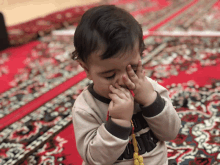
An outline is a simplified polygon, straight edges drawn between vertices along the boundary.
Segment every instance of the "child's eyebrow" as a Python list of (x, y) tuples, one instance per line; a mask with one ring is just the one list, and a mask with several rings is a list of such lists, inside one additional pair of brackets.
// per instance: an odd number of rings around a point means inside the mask
[[(101, 72), (97, 73), (102, 75), (113, 71), (117, 69), (113, 69), (111, 70)], [(138, 64), (134, 64), (133, 66), (131, 63), (131, 66), (135, 68), (138, 67)]]

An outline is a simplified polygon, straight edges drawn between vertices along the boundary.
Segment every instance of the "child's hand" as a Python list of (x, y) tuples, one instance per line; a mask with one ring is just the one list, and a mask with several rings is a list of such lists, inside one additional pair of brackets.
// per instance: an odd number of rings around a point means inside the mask
[(129, 90), (121, 87), (116, 83), (116, 88), (112, 86), (109, 87), (112, 92), (113, 93), (109, 93), (109, 96), (112, 100), (109, 105), (108, 111), (109, 109), (109, 115), (110, 115), (112, 120), (118, 124), (120, 125), (127, 126), (131, 126), (130, 121), (132, 117), (134, 108), (134, 99)]
[(123, 78), (123, 82), (124, 81), (126, 86), (130, 89), (133, 90), (134, 94), (135, 94), (134, 99), (136, 102), (145, 106), (147, 106), (153, 103), (157, 96), (157, 94), (154, 90), (152, 85), (147, 79), (145, 76), (145, 73), (143, 69), (142, 68), (141, 59), (138, 64), (138, 66), (136, 74), (135, 73), (131, 67), (127, 66), (128, 69), (127, 70), (129, 77), (128, 79), (127, 77)]

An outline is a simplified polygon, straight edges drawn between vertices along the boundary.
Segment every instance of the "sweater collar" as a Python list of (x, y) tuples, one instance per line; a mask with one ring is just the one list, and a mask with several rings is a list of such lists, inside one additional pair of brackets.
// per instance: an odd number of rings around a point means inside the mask
[(111, 102), (111, 99), (106, 98), (102, 96), (95, 92), (93, 88), (94, 84), (95, 83), (91, 83), (90, 85), (89, 83), (88, 89), (91, 94), (97, 99), (102, 102), (108, 104)]

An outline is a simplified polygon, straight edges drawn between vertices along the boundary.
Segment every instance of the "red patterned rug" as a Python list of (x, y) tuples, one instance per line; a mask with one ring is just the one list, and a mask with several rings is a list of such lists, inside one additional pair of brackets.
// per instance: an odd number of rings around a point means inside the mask
[(84, 12), (88, 9), (95, 6), (103, 4), (113, 4), (125, 9), (129, 11), (134, 15), (141, 19), (142, 18), (144, 18), (144, 14), (149, 12), (152, 11), (157, 11), (166, 8), (166, 12), (167, 11), (172, 8), (173, 4), (182, 4), (183, 2), (174, 3), (169, 1), (163, 0), (127, 0), (103, 0), (99, 3), (91, 4), (92, 5), (79, 6), (68, 8), (64, 10), (53, 13), (50, 14), (43, 17), (39, 17), (33, 20), (25, 22), (21, 24), (14, 25), (7, 28), (9, 39), (10, 45), (12, 46), (16, 46), (24, 44), (36, 39), (40, 36), (43, 36), (48, 34), (52, 31), (56, 29), (58, 29), (66, 27), (66, 28), (70, 25), (77, 24), (81, 17)]
[[(22, 164), (20, 165), (43, 164), (48, 164), (79, 165), (82, 161), (76, 149), (72, 122), (71, 109), (74, 101), (83, 89), (90, 83), (82, 69), (76, 62), (70, 60), (70, 55), (73, 50), (73, 36), (57, 36), (48, 34), (35, 41), (17, 47), (13, 47), (0, 52), (0, 80), (1, 84), (0, 89), (0, 164), (5, 165)], [(147, 48), (142, 59), (147, 76), (151, 77), (170, 91), (170, 96), (182, 122), (183, 126), (175, 140), (166, 142), (168, 147), (168, 157), (177, 161), (179, 165), (216, 165), (220, 164), (220, 73), (220, 37), (176, 37), (144, 36)], [(217, 26), (220, 13), (216, 8), (219, 6), (217, 1), (180, 1), (165, 1), (161, 8), (158, 1), (150, 1), (151, 5), (140, 6), (134, 1), (121, 1), (120, 6), (129, 10), (142, 25), (144, 30), (164, 30), (173, 29), (181, 31), (200, 30), (207, 30), (218, 31), (219, 26)], [(188, 19), (196, 9), (201, 14)], [(75, 28), (76, 25), (71, 25), (68, 29)], [(213, 25), (209, 27), (209, 22)], [(138, 1), (142, 3), (147, 1)], [(179, 21), (171, 21), (175, 19)], [(188, 23), (184, 20), (189, 20)]]

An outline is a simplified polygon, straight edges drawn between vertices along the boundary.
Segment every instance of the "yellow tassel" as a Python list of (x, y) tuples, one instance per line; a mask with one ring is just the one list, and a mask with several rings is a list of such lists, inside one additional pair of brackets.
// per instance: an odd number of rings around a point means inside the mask
[(136, 142), (135, 135), (136, 134), (132, 134), (132, 138), (134, 142), (134, 138)]
[(133, 157), (134, 159), (138, 159), (139, 156), (137, 152), (134, 152)]
[(142, 156), (138, 156), (138, 161), (141, 163), (143, 163), (143, 157)]
[[(134, 132), (132, 134), (132, 142), (134, 147), (134, 151), (135, 151), (133, 155), (134, 161), (134, 165), (144, 165), (143, 161), (143, 157), (139, 155), (138, 154), (139, 148), (138, 150), (137, 142)], [(131, 119), (131, 123), (134, 130), (134, 126), (132, 121)]]
[(138, 147), (136, 145), (134, 148), (135, 153), (136, 152), (138, 152)]
[(136, 158), (134, 161), (134, 165), (139, 165), (139, 162)]

